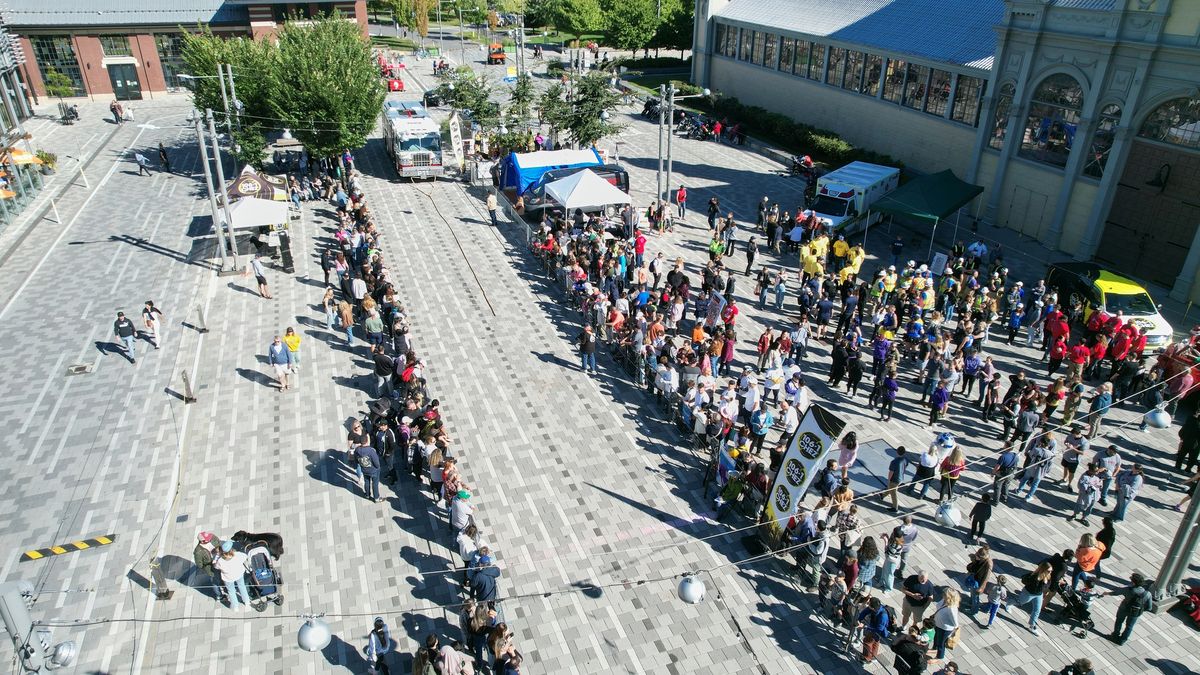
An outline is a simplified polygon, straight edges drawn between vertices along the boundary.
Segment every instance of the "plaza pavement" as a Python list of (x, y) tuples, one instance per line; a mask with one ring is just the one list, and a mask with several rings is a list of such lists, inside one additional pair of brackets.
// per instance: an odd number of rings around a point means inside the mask
[[(16, 434), (4, 465), (13, 482), (3, 499), (5, 532), (10, 533), (3, 577), (36, 580), (41, 590), (33, 616), (58, 623), (97, 622), (56, 628), (55, 639), (77, 639), (83, 651), (74, 672), (362, 672), (366, 629), (375, 613), (387, 613), (401, 653), (410, 653), (429, 630), (453, 636), (453, 611), (435, 608), (458, 599), (446, 532), (444, 516), (408, 483), (379, 506), (362, 499), (340, 458), (347, 419), (362, 412), (369, 382), (365, 349), (326, 331), (319, 310), (320, 270), (311, 254), (329, 235), (328, 208), (309, 204), (296, 230), (297, 274), (269, 273), (275, 301), (258, 299), (251, 278), (217, 277), (204, 265), (206, 238), (194, 236), (207, 219), (196, 155), (181, 111), (171, 110), (156, 129), (123, 128), (107, 147), (177, 145), (176, 162), (192, 175), (139, 177), (131, 163), (120, 158), (67, 232), (43, 224), (2, 268), (6, 284), (21, 270), (0, 323), (0, 335), (16, 347), (0, 354), (0, 417)], [(484, 529), (501, 560), (503, 608), (531, 672), (848, 673), (860, 670), (836, 651), (842, 636), (813, 615), (813, 604), (775, 563), (723, 567), (704, 575), (709, 597), (693, 607), (675, 599), (675, 580), (640, 582), (746, 559), (740, 534), (705, 519), (711, 506), (700, 490), (700, 466), (645, 396), (633, 390), (605, 356), (598, 378), (579, 373), (571, 344), (579, 322), (531, 266), (516, 228), (490, 229), (479, 192), (454, 183), (410, 184), (396, 180), (376, 139), (357, 158), (413, 323), (414, 344), (430, 365), (430, 389), (440, 400)], [(1144, 617), (1124, 650), (1096, 637), (1081, 642), (1046, 621), (1041, 639), (1025, 632), (1023, 610), (1017, 609), (986, 634), (969, 626), (953, 657), (970, 673), (1044, 673), (1082, 655), (1094, 658), (1100, 672), (1189, 672), (1198, 669), (1194, 633), (1171, 615)], [(201, 528), (226, 536), (239, 529), (283, 533), (284, 607), (237, 615), (218, 606), (191, 572), (190, 551)], [(1150, 463), (1150, 483), (1120, 534), (1109, 574), (1155, 570), (1179, 516), (1162, 507), (1178, 499), (1162, 461), (1173, 432), (1127, 435), (1146, 446), (1128, 448)], [(711, 187), (741, 214), (760, 196), (798, 190), (791, 179), (768, 174), (779, 166), (736, 149), (679, 141), (677, 170), (692, 190), (692, 206), (702, 206)], [(999, 511), (990, 524), (1004, 573), (1026, 568), (1042, 553), (1073, 546), (1083, 529), (1040, 506)], [(168, 313), (167, 344), (130, 367), (120, 355), (100, 354), (117, 308), (134, 311), (149, 297)], [(882, 425), (822, 387), (826, 356), (818, 347), (808, 365), (816, 391), (866, 439), (921, 447), (930, 435), (915, 424)], [(909, 565), (928, 568), (939, 585), (966, 563), (963, 545), (931, 525), (929, 502), (917, 515), (924, 532)], [(292, 324), (302, 333), (304, 359), (295, 392), (273, 392), (261, 354), (272, 336)], [(653, 126), (631, 120), (623, 152), (641, 205), (652, 182)], [(702, 259), (703, 216), (694, 216), (671, 236), (652, 239), (650, 250), (685, 256), (694, 276)], [(299, 613), (325, 613), (337, 637), (322, 654), (304, 654), (294, 646)], [(119, 535), (111, 546), (30, 562), (16, 563), (21, 551), (108, 533)], [(175, 598), (156, 603), (143, 586), (159, 540)], [(972, 458), (991, 452), (999, 444), (954, 419)], [(199, 402), (186, 406), (176, 398), (182, 368), (192, 373)], [(766, 317), (744, 303), (747, 347)], [(1113, 602), (1101, 599), (1095, 608), (1099, 628), (1111, 626)], [(198, 305), (206, 307), (207, 335), (192, 330)], [(65, 367), (94, 362), (92, 373), (66, 377)], [(1043, 488), (1052, 509), (1065, 502), (1059, 490)], [(868, 523), (889, 517), (868, 504)], [(177, 477), (179, 498), (167, 507)], [(147, 617), (167, 623), (125, 623)]]

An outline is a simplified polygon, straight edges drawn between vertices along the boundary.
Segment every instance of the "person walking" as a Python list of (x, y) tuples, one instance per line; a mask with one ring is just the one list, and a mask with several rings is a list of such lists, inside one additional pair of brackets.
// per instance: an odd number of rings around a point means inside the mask
[(1007, 441), (1001, 454), (993, 470), (993, 489), (995, 502), (999, 504), (1007, 504), (1008, 495), (1019, 458), (1012, 441)]
[(1024, 575), (1021, 579), (1022, 588), (1017, 595), (1012, 604), (1019, 606), (1030, 603), (1029, 631), (1035, 635), (1039, 635), (1038, 622), (1043, 603), (1044, 595), (1051, 576), (1051, 565), (1047, 562), (1041, 562), (1035, 570)]
[(369, 666), (378, 675), (390, 675), (390, 669), (386, 662), (386, 657), (392, 650), (390, 631), (386, 623), (382, 617), (375, 617), (372, 630), (368, 633), (368, 643), (365, 649), (366, 658)]
[(260, 296), (266, 299), (272, 299), (268, 286), (265, 269), (261, 259), (261, 254), (255, 253), (247, 270), (247, 274), (251, 273), (255, 276), (258, 286)]
[[(221, 544), (221, 553), (213, 562), (213, 567), (219, 572), (227, 592), (229, 600), (229, 609), (236, 611), (244, 611), (244, 607), (250, 605), (250, 599), (245, 579), (249, 559), (245, 553), (233, 550), (233, 541), (226, 541)], [(239, 605), (239, 596), (242, 601)]]
[(498, 206), (498, 202), (495, 189), (494, 188), (488, 191), (486, 202), (486, 206), (492, 226), (498, 228), (498, 219), (497, 214)]
[(678, 216), (682, 221), (686, 214), (687, 192), (685, 185), (681, 184), (676, 193), (676, 201), (678, 209)]
[(132, 364), (136, 364), (136, 353), (135, 349), (136, 337), (136, 329), (133, 323), (123, 313), (119, 311), (114, 322), (114, 336), (119, 340), (123, 347), (125, 354)]
[(1089, 409), (1087, 438), (1094, 439), (1099, 432), (1103, 419), (1108, 413), (1113, 403), (1112, 394), (1112, 384), (1104, 381), (1096, 390), (1092, 397)]
[(997, 576), (995, 582), (990, 584), (987, 589), (987, 603), (986, 608), (988, 612), (988, 618), (987, 622), (983, 627), (985, 630), (990, 628), (1000, 607), (1007, 601), (1008, 595), (1008, 590), (1007, 585), (1008, 579), (1006, 575), (1001, 574)]
[(1108, 637), (1119, 645), (1123, 645), (1129, 638), (1140, 616), (1147, 611), (1154, 611), (1154, 599), (1145, 577), (1139, 572), (1134, 572), (1130, 578), (1130, 585), (1121, 590), (1122, 600), (1118, 607), (1113, 630)]
[(933, 647), (936, 652), (936, 659), (941, 660), (945, 658), (948, 640), (959, 630), (959, 620), (958, 611), (961, 600), (960, 594), (951, 588), (943, 591), (941, 600), (936, 605), (933, 617), (934, 627), (934, 640)]
[(961, 474), (966, 468), (965, 457), (961, 448), (955, 447), (945, 459), (940, 463), (940, 478), (939, 501), (946, 501), (953, 498), (954, 488)]
[(289, 388), (289, 373), (291, 369), (291, 353), (277, 334), (267, 349), (267, 362), (273, 369), (281, 392)]
[(1021, 497), (1021, 490), (1028, 486), (1028, 490), (1023, 499), (1028, 500), (1032, 499), (1042, 481), (1051, 469), (1053, 460), (1057, 453), (1057, 442), (1053, 437), (1053, 433), (1047, 431), (1038, 436), (1037, 440), (1032, 443), (1026, 451), (1024, 467), (1015, 491), (1016, 497)]
[(170, 160), (164, 145), (160, 140), (158, 147), (158, 153), (159, 159), (164, 171), (170, 173), (171, 171)]
[(384, 501), (380, 495), (380, 474), (382, 466), (380, 458), (376, 450), (367, 442), (354, 449), (355, 462), (363, 475), (363, 481), (364, 497), (378, 503)]
[(299, 373), (300, 357), (300, 350), (301, 336), (295, 332), (292, 327), (287, 327), (284, 335), (282, 339), (284, 344), (288, 351), (288, 355), (290, 362), (290, 373)]
[(1172, 507), (1176, 512), (1183, 512), (1185, 504), (1194, 498), (1197, 491), (1200, 486), (1200, 470), (1197, 470), (1191, 477), (1184, 481), (1183, 485), (1186, 486), (1187, 494), (1177, 504)]
[(992, 514), (993, 506), (992, 508), (993, 496), (985, 492), (969, 513), (971, 523), (967, 541), (969, 543), (980, 543), (983, 539), (985, 535), (986, 525)]
[(1097, 465), (1089, 465), (1085, 473), (1079, 477), (1077, 482), (1078, 492), (1077, 502), (1072, 515), (1067, 518), (1072, 522), (1076, 517), (1080, 517), (1080, 522), (1085, 525), (1089, 524), (1087, 518), (1091, 513), (1099, 499), (1102, 481)]
[(118, 100), (114, 99), (109, 105), (110, 112), (113, 116), (115, 124), (120, 125), (123, 123), (123, 106)]
[(161, 322), (164, 316), (160, 309), (156, 307), (152, 301), (148, 300), (144, 304), (142, 311), (142, 318), (145, 326), (145, 330), (156, 350), (160, 349), (162, 340)]
[(910, 462), (905, 447), (899, 445), (896, 449), (896, 456), (890, 461), (888, 469), (888, 484), (885, 494), (891, 501), (890, 511), (898, 512), (898, 490), (905, 481)]
[(150, 168), (149, 159), (144, 155), (139, 152), (135, 152), (134, 157), (136, 163), (138, 167), (138, 175), (150, 175)]
[(1074, 553), (1075, 565), (1071, 585), (1072, 590), (1077, 590), (1078, 586), (1082, 581), (1094, 578), (1094, 571), (1099, 562), (1105, 550), (1105, 546), (1096, 540), (1092, 533), (1083, 534)]

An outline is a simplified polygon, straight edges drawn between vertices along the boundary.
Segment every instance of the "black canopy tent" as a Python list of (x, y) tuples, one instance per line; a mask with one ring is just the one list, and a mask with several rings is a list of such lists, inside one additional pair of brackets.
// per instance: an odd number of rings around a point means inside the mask
[[(932, 224), (928, 257), (932, 256), (933, 241), (938, 223), (955, 213), (983, 192), (983, 187), (968, 183), (958, 178), (950, 169), (925, 175), (910, 181), (872, 204), (870, 211), (893, 215), (901, 215)], [(956, 216), (956, 236), (958, 223)]]

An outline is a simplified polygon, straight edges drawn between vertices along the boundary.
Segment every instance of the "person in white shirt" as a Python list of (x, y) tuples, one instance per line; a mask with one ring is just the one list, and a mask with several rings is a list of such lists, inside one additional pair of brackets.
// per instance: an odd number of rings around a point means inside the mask
[[(245, 580), (245, 575), (249, 558), (245, 553), (233, 550), (233, 541), (225, 541), (221, 547), (221, 553), (213, 561), (213, 567), (219, 572), (228, 594), (231, 610), (240, 611), (250, 604), (248, 589)], [(241, 604), (239, 604), (239, 595), (241, 599)]]
[(800, 420), (797, 408), (785, 400), (781, 404), (782, 422), (784, 429), (783, 435), (780, 441), (785, 441), (791, 438), (799, 426)]
[(790, 398), (791, 403), (796, 409), (799, 415), (803, 415), (807, 410), (810, 404), (810, 393), (801, 376), (797, 374), (792, 377), (791, 382), (795, 385), (795, 389)]

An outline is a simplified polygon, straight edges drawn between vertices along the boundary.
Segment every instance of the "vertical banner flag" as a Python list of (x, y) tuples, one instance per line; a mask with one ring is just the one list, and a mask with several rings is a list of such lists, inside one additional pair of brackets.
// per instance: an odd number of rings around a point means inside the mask
[(777, 541), (786, 524), (786, 519), (794, 513), (796, 504), (802, 499), (816, 471), (821, 468), (830, 450), (834, 448), (846, 422), (814, 403), (808, 409), (792, 438), (773, 483), (771, 493), (766, 505), (766, 518), (764, 522), (767, 526), (771, 541)]

